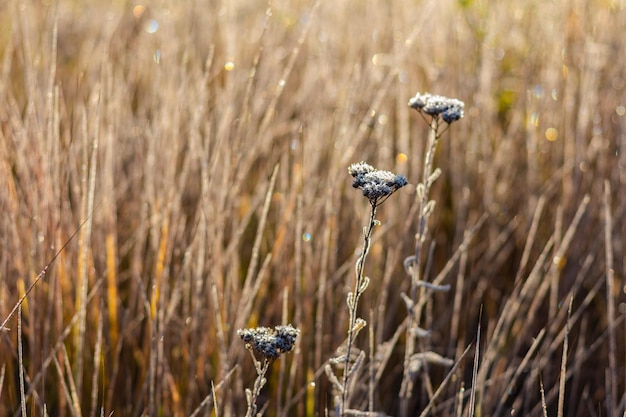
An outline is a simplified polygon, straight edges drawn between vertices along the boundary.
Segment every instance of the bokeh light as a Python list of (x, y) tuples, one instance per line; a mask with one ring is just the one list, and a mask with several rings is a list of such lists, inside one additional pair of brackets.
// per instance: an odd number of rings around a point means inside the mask
[(547, 129), (546, 128), (545, 135), (546, 139), (551, 142), (553, 142), (557, 140), (559, 135), (557, 128), (551, 127)]

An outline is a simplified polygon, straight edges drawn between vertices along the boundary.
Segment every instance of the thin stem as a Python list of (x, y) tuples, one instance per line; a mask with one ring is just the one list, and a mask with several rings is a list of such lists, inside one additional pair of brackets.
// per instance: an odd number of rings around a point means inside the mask
[(0, 325), (0, 331), (7, 331), (6, 325), (16, 312), (40, 280), (44, 278), (49, 268), (56, 260), (78, 234), (85, 225), (91, 218), (95, 210), (100, 204), (99, 202), (96, 206), (73, 233), (65, 242), (61, 248), (57, 251), (45, 267), (40, 272), (29, 287), (16, 303), (11, 311)]
[(348, 302), (349, 318), (348, 338), (342, 386), (342, 394), (340, 408), (340, 415), (343, 416), (345, 412), (348, 398), (348, 388), (349, 374), (351, 373), (350, 364), (350, 357), (356, 333), (355, 329), (357, 320), (357, 316), (358, 302), (365, 289), (363, 285), (364, 279), (364, 268), (365, 260), (370, 248), (372, 231), (376, 223), (375, 219), (377, 207), (379, 203), (376, 201), (371, 201), (371, 209), (369, 224), (364, 234), (364, 240), (361, 255), (357, 261), (356, 266), (356, 277), (355, 288), (352, 296), (352, 300)]
[(612, 233), (613, 227), (613, 219), (611, 211), (611, 189), (609, 180), (605, 180), (604, 185), (604, 196), (603, 200), (605, 227), (605, 248), (606, 270), (607, 310), (607, 316), (609, 336), (609, 356), (608, 360), (609, 366), (609, 385), (607, 389), (608, 396), (607, 403), (609, 415), (616, 416), (618, 397), (616, 368), (618, 370), (617, 355), (617, 345), (615, 331), (615, 292), (614, 288), (615, 284), (614, 280), (615, 276)]
[(257, 406), (256, 402), (259, 395), (262, 389), (266, 382), (265, 376), (269, 368), (271, 361), (266, 358), (264, 358), (261, 366), (258, 365), (261, 363), (255, 360), (255, 366), (257, 370), (257, 377), (254, 383), (253, 389), (250, 396), (247, 410), (246, 417), (253, 417), (257, 415)]
[(441, 134), (438, 130), (439, 128), (439, 117), (433, 117), (430, 124), (428, 145), (424, 161), (422, 192), (418, 194), (419, 203), (418, 228), (416, 235), (416, 243), (415, 252), (413, 256), (411, 272), (412, 277), (411, 284), (410, 298), (413, 303), (410, 308), (406, 333), (406, 346), (403, 367), (403, 376), (400, 393), (401, 403), (401, 416), (407, 416), (408, 410), (408, 399), (412, 396), (413, 380), (410, 370), (410, 359), (415, 350), (415, 340), (411, 330), (420, 322), (421, 309), (414, 308), (417, 304), (419, 285), (421, 278), (421, 261), (423, 246), (427, 236), (428, 228), (428, 220), (430, 213), (427, 209), (429, 201), (429, 194), (432, 183), (431, 177), (433, 172), (433, 162), (438, 140)]
[(22, 312), (21, 305), (19, 305), (18, 312), (18, 353), (19, 375), (20, 399), (21, 411), (23, 417), (27, 416), (26, 409), (26, 402), (24, 378), (23, 350), (22, 333)]

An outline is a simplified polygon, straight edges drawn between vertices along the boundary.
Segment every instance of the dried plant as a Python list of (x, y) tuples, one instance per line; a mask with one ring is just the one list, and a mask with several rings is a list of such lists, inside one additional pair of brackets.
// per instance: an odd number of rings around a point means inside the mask
[[(435, 207), (435, 201), (429, 198), (431, 187), (441, 174), (441, 170), (434, 167), (434, 158), (438, 141), (449, 125), (463, 117), (464, 104), (461, 100), (435, 95), (418, 93), (409, 100), (409, 106), (422, 114), (428, 122), (429, 132), (424, 161), (423, 179), (417, 186), (418, 213), (415, 252), (404, 260), (404, 266), (411, 279), (411, 288), (409, 296), (403, 295), (408, 314), (408, 322), (406, 334), (406, 347), (403, 368), (403, 375), (400, 393), (400, 397), (402, 401), (402, 415), (406, 416), (408, 412), (408, 401), (412, 395), (414, 377), (425, 362), (436, 363), (453, 364), (443, 359), (431, 360), (433, 354), (415, 353), (415, 339), (420, 335), (429, 335), (420, 326), (422, 302), (418, 298), (427, 297), (426, 291), (448, 291), (450, 286), (437, 286), (424, 281), (422, 275), (422, 262), (424, 245), (428, 236), (428, 221)], [(422, 289), (422, 293), (418, 294), (418, 289)]]
[[(364, 274), (365, 261), (371, 245), (372, 234), (375, 226), (380, 223), (376, 219), (376, 213), (379, 206), (390, 197), (393, 193), (408, 184), (407, 180), (404, 176), (385, 171), (378, 170), (363, 161), (351, 165), (348, 169), (348, 173), (354, 178), (352, 186), (362, 191), (363, 195), (368, 201), (371, 209), (368, 224), (363, 229), (363, 244), (355, 266), (355, 281), (353, 291), (349, 292), (346, 299), (349, 316), (348, 337), (344, 355), (333, 359), (333, 363), (343, 365), (343, 375), (341, 383), (337, 378), (330, 377), (340, 395), (337, 401), (337, 414), (341, 416), (345, 415), (349, 406), (350, 394), (350, 377), (355, 374), (363, 360), (361, 354), (357, 355), (357, 359), (352, 359), (354, 341), (360, 330), (366, 326), (366, 321), (358, 316), (358, 307), (360, 298), (369, 285), (370, 279)], [(327, 374), (332, 375), (332, 371), (327, 367)]]
[(246, 417), (257, 417), (257, 400), (260, 393), (267, 381), (266, 375), (271, 364), (282, 354), (290, 351), (294, 348), (297, 337), (300, 331), (290, 325), (285, 326), (277, 326), (272, 329), (266, 327), (262, 327), (247, 329), (240, 329), (236, 332), (245, 343), (246, 348), (250, 351), (255, 367), (257, 373), (257, 377), (252, 390), (246, 388), (246, 398), (248, 406), (246, 414)]
[[(247, 412), (283, 417), (314, 415), (402, 416), (621, 415), (625, 412), (626, 295), (621, 281), (626, 274), (626, 138), (624, 1), (477, 2), (473, 1), (430, 2), (404, 0), (270, 1), (168, 2), (36, 1), (0, 2), (0, 363), (0, 415), (190, 415), (242, 416)], [(237, 329), (290, 321), (300, 330), (292, 353), (272, 362), (262, 344), (244, 349)], [(397, 177), (362, 164), (347, 166), (361, 160), (403, 175), (413, 184), (398, 191)], [(407, 107), (407, 85), (422, 86)], [(463, 102), (422, 92), (454, 92)]]

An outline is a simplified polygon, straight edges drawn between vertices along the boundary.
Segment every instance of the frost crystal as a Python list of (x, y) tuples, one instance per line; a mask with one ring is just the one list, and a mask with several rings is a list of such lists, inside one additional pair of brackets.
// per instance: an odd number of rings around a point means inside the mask
[(422, 94), (418, 92), (415, 96), (410, 99), (408, 104), (412, 108), (431, 116), (436, 117), (440, 115), (446, 123), (450, 124), (458, 120), (463, 117), (464, 103), (460, 100), (437, 95), (432, 95), (428, 93)]
[(375, 205), (382, 201), (379, 201), (388, 196), (408, 183), (407, 179), (402, 175), (397, 175), (391, 172), (387, 171), (376, 170), (370, 165), (364, 162), (360, 162), (349, 167), (348, 171), (354, 178), (352, 186), (361, 190), (364, 196), (369, 199), (371, 204)]
[(283, 353), (291, 351), (293, 349), (299, 330), (289, 325), (284, 326), (277, 326), (273, 329), (265, 327), (260, 327), (248, 329), (240, 329), (236, 332), (246, 344), (246, 348), (251, 348), (260, 355), (265, 358), (271, 360), (278, 358)]

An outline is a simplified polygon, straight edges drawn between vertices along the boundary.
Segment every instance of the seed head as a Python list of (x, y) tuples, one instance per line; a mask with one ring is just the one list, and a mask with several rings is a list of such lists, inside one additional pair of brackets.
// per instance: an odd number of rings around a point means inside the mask
[(368, 164), (362, 161), (361, 162), (353, 164), (348, 168), (348, 171), (351, 176), (356, 177), (359, 175), (362, 175), (370, 172), (375, 171), (375, 168)]
[(408, 183), (407, 179), (402, 175), (398, 175), (388, 171), (375, 170), (371, 165), (361, 162), (349, 167), (348, 171), (354, 178), (352, 186), (361, 190), (364, 196), (370, 200), (371, 205), (376, 205), (382, 202), (381, 200), (387, 197)]
[(464, 102), (458, 99), (435, 95), (427, 93), (422, 94), (418, 92), (416, 95), (409, 100), (409, 106), (425, 114), (435, 117), (441, 116), (446, 123), (450, 124), (458, 120), (463, 117)]
[(291, 351), (294, 347), (297, 336), (300, 330), (289, 325), (283, 326), (275, 326), (273, 329), (265, 327), (261, 327), (246, 329), (240, 329), (236, 332), (246, 344), (246, 348), (253, 350), (266, 359), (273, 360), (279, 357), (283, 353)]

